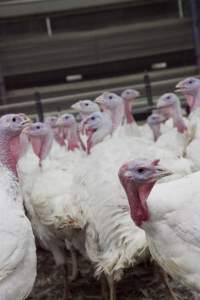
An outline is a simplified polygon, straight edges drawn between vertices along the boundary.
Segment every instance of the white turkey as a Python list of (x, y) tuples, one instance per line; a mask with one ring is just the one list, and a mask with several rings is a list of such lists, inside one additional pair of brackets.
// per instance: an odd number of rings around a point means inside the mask
[[(123, 97), (121, 97), (114, 93), (109, 92), (105, 92), (94, 100), (99, 103), (103, 111), (108, 114), (111, 118), (113, 123), (113, 132), (116, 128), (115, 136), (117, 134), (123, 137), (125, 136), (146, 138), (148, 140), (153, 141), (153, 136), (151, 130), (147, 124), (140, 126), (138, 126), (136, 122), (132, 116), (132, 105), (131, 107), (133, 97), (139, 96), (139, 92), (132, 89), (128, 89), (122, 93)], [(123, 122), (125, 118), (126, 122)]]
[(81, 100), (75, 103), (71, 106), (74, 110), (80, 114), (81, 120), (83, 120), (87, 117), (92, 113), (100, 110), (98, 105), (94, 101), (88, 100)]
[(59, 118), (58, 119), (56, 123), (56, 126), (60, 128), (63, 132), (63, 136), (66, 144), (67, 144), (67, 147), (68, 151), (73, 151), (77, 149), (81, 149), (85, 150), (85, 147), (82, 141), (80, 136), (80, 132), (75, 117), (71, 114), (66, 113)]
[(170, 149), (172, 151), (180, 157), (184, 155), (188, 143), (189, 143), (191, 136), (191, 131), (188, 120), (182, 116), (182, 112), (179, 98), (173, 93), (166, 93), (159, 98), (157, 104), (157, 112), (164, 116), (167, 120), (164, 124), (160, 126), (160, 137), (157, 139), (156, 144), (161, 147)]
[(161, 124), (167, 119), (164, 116), (156, 112), (154, 112), (147, 118), (147, 122), (149, 126), (152, 130), (154, 136), (154, 140), (157, 141), (157, 139), (160, 137), (161, 133), (161, 129), (160, 131)]
[[(124, 108), (124, 104), (122, 98), (113, 93), (105, 92), (95, 100), (100, 104), (104, 111), (104, 115), (110, 116), (113, 124), (113, 136), (115, 139), (111, 142), (115, 148), (115, 143), (118, 145), (122, 143), (128, 143), (128, 147), (131, 147), (136, 155), (144, 153), (144, 156), (147, 157), (152, 154), (158, 153), (158, 157), (163, 159), (162, 163), (166, 164), (170, 164), (170, 166), (177, 176), (182, 176), (191, 172), (192, 162), (182, 157), (186, 147), (187, 143), (187, 133), (183, 134), (176, 131), (178, 130), (171, 125), (169, 129), (167, 126), (167, 132), (162, 136), (158, 140), (155, 145), (152, 132), (148, 125), (138, 126), (140, 129), (140, 136), (135, 136), (127, 133), (126, 127), (121, 125), (123, 117)], [(161, 97), (165, 105), (162, 108), (163, 111), (168, 110), (168, 106), (175, 103), (170, 111), (171, 116), (178, 116), (176, 117), (173, 118), (180, 120), (180, 122), (184, 122), (186, 120), (182, 120), (179, 109), (179, 103), (177, 97), (171, 97), (168, 99), (167, 93)], [(148, 127), (148, 135), (146, 130), (142, 130), (146, 127)], [(153, 138), (149, 139), (150, 134)], [(95, 137), (96, 135), (92, 135)]]
[(100, 143), (113, 129), (113, 125), (107, 114), (96, 112), (85, 120), (85, 125), (89, 131), (87, 147), (88, 147), (87, 152), (91, 154), (82, 161), (81, 168), (76, 168), (72, 191), (74, 199), (78, 202), (87, 225), (85, 234), (87, 255), (95, 265), (97, 275), (105, 274), (108, 280), (110, 289), (110, 299), (116, 299), (114, 284), (114, 280), (119, 280), (122, 276), (125, 268), (136, 264), (145, 257), (146, 243), (144, 232), (138, 229), (132, 224), (124, 194), (116, 177), (117, 168), (123, 160), (123, 153), (126, 157), (130, 153), (130, 149), (121, 143), (117, 147), (112, 144), (116, 138), (107, 136), (107, 139)]
[(23, 207), (23, 201), (18, 183), (16, 177), (16, 164), (19, 157), (19, 152), (20, 150), (18, 141), (19, 135), (25, 124), (24, 116), (12, 114), (8, 114), (0, 118), (0, 191), (1, 195), (0, 200), (0, 236), (1, 240), (0, 247), (0, 299), (5, 300), (22, 300), (27, 298), (31, 291), (36, 277), (36, 253), (35, 242), (30, 222), (25, 215)]
[[(96, 265), (98, 275), (105, 273), (109, 281), (111, 293), (110, 297), (114, 300), (114, 291), (113, 284), (114, 280), (118, 280), (122, 277), (124, 269), (129, 266), (134, 265), (144, 258), (146, 247), (144, 232), (135, 230), (135, 227), (130, 224), (130, 217), (126, 208), (127, 204), (116, 176), (118, 169), (123, 162), (125, 158), (130, 159), (144, 156), (153, 158), (160, 157), (165, 164), (170, 166), (176, 173), (173, 178), (181, 177), (186, 173), (191, 173), (190, 166), (185, 166), (182, 160), (178, 160), (176, 155), (172, 152), (158, 147), (152, 142), (139, 138), (134, 138), (129, 136), (116, 134), (113, 130), (120, 119), (117, 108), (117, 101), (115, 101), (113, 106), (114, 112), (94, 113), (84, 120), (84, 125), (88, 133), (87, 151), (90, 155), (82, 161), (82, 168), (76, 168), (73, 184), (73, 197), (80, 206), (87, 224), (86, 231), (86, 248), (88, 256)], [(117, 112), (117, 118), (113, 113)], [(108, 98), (111, 103), (112, 99)]]
[(190, 143), (187, 147), (186, 152), (186, 157), (192, 161), (194, 165), (193, 169), (195, 170), (199, 170), (200, 168), (200, 161), (198, 153), (199, 153), (200, 141), (200, 80), (196, 78), (191, 77), (183, 80), (178, 83), (176, 87), (178, 90), (180, 92), (185, 96), (191, 112), (188, 118), (189, 120), (190, 129), (191, 133), (191, 139)]
[(124, 101), (124, 105), (125, 113), (126, 122), (130, 124), (134, 122), (134, 119), (132, 111), (132, 105), (134, 105), (135, 99), (139, 97), (140, 95), (139, 91), (138, 91), (134, 89), (125, 89), (121, 94), (121, 96)]
[(178, 98), (176, 94), (172, 93), (165, 93), (158, 99), (157, 103), (157, 107), (164, 116), (169, 119), (171, 118), (173, 122), (174, 127), (176, 127), (178, 131), (178, 132), (183, 133), (187, 130), (187, 126), (185, 121), (182, 115), (182, 111), (179, 98)]
[(65, 145), (64, 144), (64, 142), (62, 136), (56, 123), (58, 118), (59, 117), (53, 116), (48, 116), (46, 117), (45, 118), (44, 123), (48, 124), (51, 127), (54, 134), (54, 138), (57, 143), (61, 146)]
[(53, 136), (54, 137), (50, 155), (51, 160), (52, 159), (56, 159), (65, 154), (66, 150), (65, 137), (65, 133), (64, 129), (58, 126), (57, 127), (57, 123), (58, 117), (54, 116), (48, 116), (46, 117), (45, 118), (44, 123), (49, 125), (52, 128)]
[(186, 98), (186, 100), (191, 112), (195, 111), (198, 108), (200, 108), (200, 80), (194, 77), (190, 77), (180, 81), (176, 86), (177, 91), (182, 93)]
[(126, 192), (131, 212), (132, 219), (137, 226), (145, 230), (150, 251), (153, 257), (167, 273), (177, 280), (193, 289), (200, 291), (200, 285), (199, 281), (200, 275), (200, 268), (198, 262), (200, 258), (200, 239), (199, 235), (200, 221), (200, 204), (199, 200), (200, 194), (200, 172), (194, 173), (180, 179), (173, 181), (159, 184), (154, 187), (156, 182), (163, 177), (171, 174), (171, 172), (160, 165), (158, 160), (134, 160), (123, 165), (119, 171), (119, 178)]
[[(47, 158), (50, 150), (53, 136), (51, 128), (46, 124), (38, 122), (26, 127), (22, 134), (22, 142), (27, 144), (29, 140), (37, 157), (30, 153), (30, 148), (28, 155), (32, 155), (31, 163), (31, 167), (27, 165), (26, 159), (19, 162), (20, 179), (24, 196), (26, 208), (29, 214), (34, 231), (42, 247), (48, 250), (52, 253), (57, 265), (62, 267), (66, 274), (66, 246), (71, 252), (74, 264), (76, 263), (73, 254), (73, 250), (71, 246), (71, 242), (75, 235), (79, 235), (79, 232), (82, 225), (81, 220), (80, 213), (70, 196), (70, 190), (74, 165), (73, 155), (73, 151), (66, 152), (66, 155), (55, 160)], [(66, 281), (64, 298), (69, 299), (69, 289)], [(81, 153), (76, 152), (78, 159)], [(76, 273), (76, 265), (74, 270)]]

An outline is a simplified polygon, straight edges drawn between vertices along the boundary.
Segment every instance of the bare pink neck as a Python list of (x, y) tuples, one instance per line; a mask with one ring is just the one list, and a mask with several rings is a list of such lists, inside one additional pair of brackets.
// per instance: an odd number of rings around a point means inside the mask
[(157, 141), (158, 137), (159, 139), (160, 133), (160, 123), (158, 124), (152, 125), (151, 128), (153, 132), (154, 137), (154, 141)]
[(89, 131), (88, 131), (87, 146), (86, 151), (88, 155), (91, 154), (91, 150), (93, 146), (93, 140), (92, 142), (93, 135), (93, 131), (91, 130)]
[(7, 137), (7, 135), (2, 133), (0, 133), (0, 159), (1, 163), (7, 167), (9, 169), (17, 176), (17, 172), (16, 168), (17, 162), (19, 158), (17, 148), (15, 152), (15, 146), (12, 147), (12, 140), (15, 141), (16, 147), (17, 145), (17, 138), (18, 140), (18, 147), (19, 145), (19, 137), (11, 138)]
[(131, 124), (135, 122), (135, 120), (132, 113), (132, 109), (131, 102), (126, 100), (124, 100), (124, 107), (126, 120), (128, 124)]
[(185, 93), (183, 93), (185, 97), (190, 110), (190, 112), (191, 112), (195, 111), (199, 106), (200, 108), (200, 89), (196, 90), (195, 90), (189, 94)]
[(184, 122), (183, 118), (177, 118), (175, 122), (174, 123), (175, 127), (177, 128), (178, 132), (183, 133), (187, 130), (187, 128)]
[[(53, 140), (53, 134), (52, 130), (50, 130), (47, 135), (44, 136), (30, 137), (31, 145), (32, 143), (32, 148), (35, 154), (39, 159), (39, 166), (43, 165), (42, 164), (42, 163), (48, 155), (51, 149)], [(25, 143), (26, 143), (25, 139), (24, 142)]]
[(111, 118), (112, 122), (113, 131), (122, 123), (124, 115), (124, 105), (123, 103), (119, 105), (114, 109), (111, 110), (105, 109), (104, 108), (104, 112), (109, 114)]
[(75, 124), (69, 128), (67, 132), (68, 149), (70, 151), (74, 151), (75, 149), (79, 149), (80, 147), (80, 138), (78, 132), (77, 124)]
[(192, 95), (185, 94), (185, 96), (187, 103), (189, 107), (190, 112), (192, 112), (194, 109), (195, 97)]
[(56, 128), (53, 128), (54, 138), (57, 143), (61, 146), (64, 146), (65, 144), (63, 133), (62, 128), (58, 128), (60, 127)]
[(122, 184), (124, 187), (128, 198), (131, 214), (131, 216), (137, 226), (142, 226), (143, 222), (147, 222), (150, 218), (150, 215), (149, 210), (147, 204), (147, 199), (155, 183), (145, 183), (147, 184), (136, 186), (138, 185), (134, 182), (128, 182), (130, 183), (124, 185), (123, 182), (123, 177), (121, 180)]
[(180, 133), (184, 133), (187, 129), (186, 125), (185, 124), (184, 120), (181, 114), (181, 112), (179, 108), (176, 108), (173, 112), (172, 116), (174, 124), (174, 125)]

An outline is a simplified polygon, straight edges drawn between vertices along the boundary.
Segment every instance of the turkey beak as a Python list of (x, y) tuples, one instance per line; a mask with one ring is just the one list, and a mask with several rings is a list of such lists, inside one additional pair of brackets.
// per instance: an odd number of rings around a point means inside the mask
[(165, 168), (160, 166), (156, 166), (155, 168), (155, 172), (153, 176), (152, 177), (153, 180), (156, 180), (154, 179), (158, 180), (164, 177), (169, 176), (173, 174), (173, 172)]
[(25, 122), (24, 120), (21, 124), (23, 128), (24, 128), (28, 127), (26, 126), (32, 123), (27, 120)]
[(71, 104), (71, 108), (77, 111), (78, 109), (79, 111), (79, 103), (78, 102), (74, 103), (72, 106)]
[(135, 98), (140, 97), (141, 93), (139, 91), (135, 90), (135, 97), (134, 95)]
[(32, 123), (32, 121), (29, 117), (24, 114), (19, 114), (17, 115), (21, 117), (19, 118), (23, 118), (22, 119), (21, 125), (23, 128), (27, 126), (27, 125)]
[(24, 134), (28, 135), (29, 133), (30, 123), (26, 123), (26, 125), (22, 131), (22, 134)]
[(175, 92), (179, 92), (183, 91), (184, 87), (182, 81), (178, 83), (175, 88), (176, 88), (175, 91)]
[(95, 99), (94, 102), (98, 103), (99, 104), (103, 104), (104, 102), (104, 97), (101, 95)]
[(62, 117), (60, 118), (58, 118), (56, 122), (56, 127), (62, 127), (63, 126), (63, 122)]

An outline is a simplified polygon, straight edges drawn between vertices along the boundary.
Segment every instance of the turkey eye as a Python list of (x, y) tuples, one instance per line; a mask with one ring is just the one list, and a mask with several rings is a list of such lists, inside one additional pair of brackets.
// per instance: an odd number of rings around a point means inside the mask
[(168, 95), (166, 99), (168, 100), (171, 99), (170, 95), (169, 97)]
[(65, 119), (68, 120), (70, 118), (67, 116), (65, 116)]
[(40, 128), (39, 124), (37, 127), (36, 125), (36, 129), (40, 129)]
[(85, 103), (85, 106), (89, 106), (89, 103)]
[(95, 117), (91, 117), (91, 120), (95, 120)]
[(138, 174), (139, 172), (140, 174), (144, 172), (146, 170), (143, 168), (139, 168), (138, 170)]
[(12, 121), (15, 122), (16, 122), (16, 117), (13, 117)]
[(190, 79), (189, 84), (192, 84), (194, 82), (191, 80)]
[(110, 99), (111, 99), (114, 97), (112, 96), (107, 97)]

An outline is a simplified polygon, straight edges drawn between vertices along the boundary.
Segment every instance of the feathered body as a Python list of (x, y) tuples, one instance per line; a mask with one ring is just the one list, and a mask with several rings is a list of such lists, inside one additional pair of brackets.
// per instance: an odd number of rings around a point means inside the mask
[(30, 223), (26, 217), (23, 208), (22, 200), (17, 182), (15, 181), (14, 177), (6, 168), (1, 165), (0, 168), (0, 188), (1, 192), (0, 205), (0, 231), (1, 237), (0, 250), (1, 254), (0, 261), (0, 298), (3, 300), (14, 300), (12, 299), (20, 300), (25, 299), (31, 291), (36, 277), (36, 264), (35, 243)]
[(145, 230), (150, 251), (152, 255), (165, 270), (169, 274), (176, 279), (187, 285), (200, 291), (200, 286), (199, 282), (200, 276), (200, 268), (198, 263), (200, 256), (200, 242), (199, 229), (200, 223), (199, 219), (200, 211), (200, 205), (199, 201), (200, 195), (200, 188), (199, 183), (200, 177), (200, 173), (197, 172), (175, 181), (165, 183), (155, 186), (148, 198), (147, 201), (148, 208), (150, 212), (150, 220), (142, 225)]

